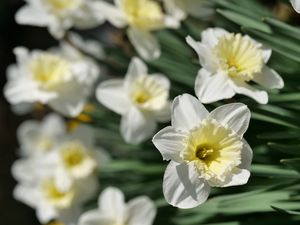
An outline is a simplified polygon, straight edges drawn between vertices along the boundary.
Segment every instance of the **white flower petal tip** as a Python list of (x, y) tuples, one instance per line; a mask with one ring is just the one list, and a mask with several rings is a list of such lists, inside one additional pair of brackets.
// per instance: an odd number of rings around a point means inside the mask
[(209, 185), (199, 178), (197, 173), (192, 165), (189, 166), (185, 164), (179, 164), (171, 161), (168, 166), (165, 173), (164, 177), (163, 190), (166, 201), (173, 206), (184, 209), (193, 208), (198, 206), (206, 201), (210, 193), (210, 189)]
[[(198, 42), (189, 37), (186, 38), (187, 43), (197, 52), (202, 69), (200, 70), (195, 83), (195, 92), (198, 98), (204, 103), (212, 103), (220, 100), (232, 98), (236, 94), (242, 94), (252, 98), (262, 105), (268, 103), (268, 96), (267, 92), (261, 91), (249, 85), (250, 80), (255, 82), (266, 88), (272, 89), (274, 88), (278, 89), (283, 88), (284, 83), (281, 77), (273, 70), (265, 66), (271, 55), (271, 51), (265, 48), (260, 44), (246, 35), (231, 33), (219, 28), (209, 28), (202, 32), (202, 41)], [(229, 46), (235, 46), (233, 49)]]
[(88, 225), (99, 224), (103, 225), (108, 224), (119, 224), (138, 225), (143, 224), (148, 225), (152, 225), (156, 214), (156, 208), (152, 200), (145, 196), (141, 196), (133, 199), (126, 203), (125, 202), (123, 193), (118, 189), (113, 187), (109, 187), (105, 189), (99, 197), (99, 208), (86, 212), (80, 216), (79, 221), (79, 225)]
[(297, 13), (300, 13), (300, 1), (298, 0), (292, 0), (290, 1), (293, 7)]
[(120, 128), (120, 131), (125, 141), (132, 144), (138, 144), (150, 138), (154, 133), (157, 126), (157, 122), (164, 121), (168, 121), (170, 118), (170, 103), (169, 99), (170, 82), (168, 78), (161, 74), (148, 74), (148, 67), (141, 59), (134, 57), (131, 62), (124, 80), (110, 80), (102, 82), (98, 87), (96, 91), (96, 96), (99, 102), (108, 108), (122, 116)]
[(99, 68), (92, 60), (84, 56), (72, 47), (63, 44), (60, 48), (49, 51), (34, 50), (31, 52), (24, 48), (16, 48), (15, 53), (17, 57), (17, 64), (11, 66), (7, 73), (8, 81), (4, 89), (4, 93), (8, 101), (13, 105), (28, 104), (32, 104), (39, 102), (48, 105), (56, 111), (68, 117), (74, 117), (80, 114), (83, 109), (87, 99), (89, 96), (93, 85), (99, 74)]
[(180, 208), (193, 208), (205, 202), (208, 198), (211, 187), (226, 187), (246, 184), (250, 176), (249, 172), (253, 154), (251, 148), (243, 138), (243, 136), (248, 127), (250, 119), (250, 111), (247, 106), (241, 103), (234, 103), (221, 106), (209, 113), (198, 99), (188, 94), (185, 94), (174, 99), (172, 107), (172, 126), (167, 127), (158, 132), (152, 139), (153, 143), (161, 154), (164, 160), (171, 160), (165, 172), (163, 186), (163, 190), (166, 201), (173, 206)]

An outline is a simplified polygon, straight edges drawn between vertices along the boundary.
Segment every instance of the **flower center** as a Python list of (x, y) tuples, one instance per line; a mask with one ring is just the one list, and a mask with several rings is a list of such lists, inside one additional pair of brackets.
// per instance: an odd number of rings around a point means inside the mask
[(214, 50), (219, 60), (221, 68), (227, 73), (229, 77), (240, 80), (244, 81), (248, 81), (252, 80), (255, 74), (261, 72), (263, 67), (263, 55), (259, 45), (257, 44), (247, 36), (243, 36), (240, 34), (229, 34), (221, 37), (218, 43), (215, 47)]
[(65, 143), (61, 149), (61, 158), (64, 165), (67, 169), (71, 169), (76, 167), (82, 164), (89, 156), (86, 149), (81, 143), (75, 141), (73, 142)]
[(42, 191), (44, 195), (44, 196), (48, 201), (50, 203), (54, 206), (58, 208), (68, 208), (71, 204), (73, 200), (74, 196), (74, 191), (75, 190), (71, 189), (67, 191), (62, 191), (56, 186), (55, 181), (53, 178), (49, 178), (44, 181), (42, 185)]
[(197, 168), (200, 178), (204, 178), (211, 186), (218, 186), (230, 176), (232, 170), (241, 163), (241, 152), (243, 145), (240, 137), (233, 131), (231, 129), (220, 124), (215, 119), (207, 119), (202, 121), (198, 128), (196, 128), (190, 132), (186, 142), (186, 147), (180, 156), (188, 163), (193, 163)]
[(129, 96), (133, 103), (137, 105), (140, 108), (147, 111), (156, 110), (160, 109), (165, 106), (166, 103), (168, 98), (168, 90), (164, 88), (163, 87), (156, 79), (150, 76), (143, 75), (136, 79), (131, 85), (130, 89)]
[(164, 18), (164, 14), (160, 5), (158, 2), (151, 0), (121, 0), (121, 8), (125, 14), (126, 17), (130, 25), (139, 29), (150, 31), (159, 29), (163, 27)]
[(78, 8), (81, 5), (82, 1), (80, 0), (47, 0), (48, 4), (55, 10), (61, 11), (62, 10), (70, 10)]
[(196, 147), (196, 149), (195, 154), (196, 152), (196, 157), (201, 160), (208, 160), (211, 154), (212, 155), (214, 151), (215, 150), (210, 147), (206, 145), (200, 145)]
[(38, 141), (37, 146), (38, 149), (43, 152), (47, 152), (51, 150), (54, 146), (54, 142), (53, 142), (52, 138), (48, 137), (40, 137)]
[(43, 88), (48, 90), (53, 88), (57, 85), (66, 80), (71, 76), (69, 62), (61, 57), (53, 54), (48, 53), (45, 53), (38, 55), (31, 60), (29, 64), (29, 68), (31, 72), (32, 76), (33, 79)]

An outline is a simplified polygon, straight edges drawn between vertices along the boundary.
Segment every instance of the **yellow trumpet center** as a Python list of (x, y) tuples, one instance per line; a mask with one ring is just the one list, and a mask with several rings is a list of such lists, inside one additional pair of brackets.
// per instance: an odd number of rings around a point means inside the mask
[(226, 180), (226, 179), (231, 173), (233, 169), (241, 163), (241, 152), (243, 145), (240, 137), (233, 131), (229, 128), (222, 125), (215, 120), (211, 119), (207, 119), (202, 121), (199, 127), (191, 131), (186, 141), (186, 149), (181, 153), (181, 157), (188, 163), (194, 163), (198, 171), (200, 178), (204, 178), (211, 186), (217, 186)]
[(164, 18), (164, 14), (162, 10), (161, 6), (158, 2), (151, 0), (121, 0), (121, 5), (120, 3), (121, 8), (125, 14), (125, 15), (130, 26), (136, 27), (136, 28), (149, 31), (159, 29), (163, 27)]
[(79, 7), (82, 1), (80, 0), (47, 0), (48, 4), (55, 10), (59, 10), (57, 11), (64, 10), (70, 10), (75, 9)]
[(237, 79), (244, 81), (248, 81), (252, 80), (255, 74), (261, 72), (263, 67), (263, 55), (260, 46), (248, 37), (240, 34), (228, 34), (220, 38), (218, 43), (215, 47), (214, 50), (219, 60), (221, 68), (232, 78)]
[(153, 77), (144, 75), (145, 76), (141, 76), (134, 81), (131, 85), (131, 89), (129, 95), (130, 98), (134, 104), (135, 104), (142, 109), (150, 111), (160, 109), (165, 106), (166, 103), (168, 98), (168, 90), (166, 89), (154, 78)]
[(50, 179), (46, 179), (43, 183), (42, 188), (44, 196), (49, 203), (58, 208), (68, 208), (71, 204), (74, 198), (74, 194), (75, 194), (74, 190), (72, 189), (65, 191), (60, 190), (57, 186), (56, 187), (55, 180), (52, 178), (48, 178)]
[(68, 61), (61, 57), (50, 53), (44, 53), (39, 55), (38, 55), (31, 60), (29, 64), (29, 68), (31, 72), (32, 76), (32, 77), (42, 88), (47, 89), (51, 89), (53, 88), (60, 83), (65, 80), (70, 76), (70, 65)]
[(61, 155), (62, 161), (65, 167), (69, 169), (75, 168), (76, 167), (82, 164), (89, 156), (85, 147), (79, 142), (73, 141), (75, 142), (70, 142), (63, 145), (61, 149)]

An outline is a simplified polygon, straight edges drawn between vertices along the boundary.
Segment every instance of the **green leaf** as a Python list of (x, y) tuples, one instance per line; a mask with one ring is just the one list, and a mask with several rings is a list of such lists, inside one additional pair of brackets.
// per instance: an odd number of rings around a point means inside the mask
[(279, 167), (271, 165), (267, 165), (253, 164), (251, 167), (251, 173), (252, 171), (253, 175), (264, 176), (273, 177), (292, 178), (299, 178), (299, 174), (295, 171), (291, 170), (283, 169)]
[(262, 20), (264, 21), (271, 26), (275, 28), (277, 28), (277, 30), (283, 33), (287, 36), (294, 38), (300, 41), (300, 29), (294, 26), (292, 26), (288, 24), (272, 18), (267, 17)]
[(273, 149), (284, 153), (293, 155), (300, 156), (300, 145), (288, 145), (273, 143), (268, 143), (268, 146)]
[[(299, 172), (300, 172), (300, 158), (295, 158), (291, 159), (282, 159), (280, 162)], [(297, 150), (300, 151), (300, 148)]]
[(217, 12), (229, 20), (241, 26), (249, 28), (253, 28), (267, 33), (271, 33), (271, 28), (267, 25), (262, 22), (262, 21), (248, 17), (232, 11), (226, 10), (217, 9)]
[(280, 208), (273, 206), (271, 206), (273, 209), (279, 212), (285, 213), (293, 215), (300, 215), (300, 211), (287, 210), (285, 209)]

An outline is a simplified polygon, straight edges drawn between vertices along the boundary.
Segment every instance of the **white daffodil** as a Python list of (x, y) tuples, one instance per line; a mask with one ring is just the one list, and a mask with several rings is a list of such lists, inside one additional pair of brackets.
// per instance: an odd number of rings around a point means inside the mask
[(211, 103), (219, 100), (232, 98), (236, 93), (246, 95), (254, 99), (261, 104), (266, 104), (268, 101), (268, 95), (266, 91), (262, 91), (250, 85), (249, 82), (252, 81), (266, 88), (283, 88), (284, 84), (283, 80), (277, 72), (266, 66), (271, 54), (271, 50), (263, 48), (263, 46), (252, 39), (248, 36), (243, 36), (240, 34), (229, 33), (221, 28), (210, 28), (202, 32), (202, 42), (197, 42), (190, 37), (187, 37), (187, 42), (198, 54), (202, 68), (199, 72), (195, 82), (195, 91), (198, 98), (204, 103)]
[(62, 118), (55, 114), (50, 114), (44, 118), (41, 122), (35, 120), (31, 120), (23, 122), (19, 127), (17, 131), (18, 140), (20, 145), (21, 155), (24, 156), (32, 156), (45, 154), (55, 148), (61, 142), (62, 138), (66, 133), (66, 129), (65, 124)]
[(250, 147), (243, 138), (243, 134), (247, 130), (250, 118), (250, 112), (246, 105), (239, 103), (235, 103), (222, 106), (209, 113), (197, 98), (187, 94), (175, 98), (172, 107), (172, 125), (163, 129), (154, 136), (153, 143), (162, 155), (164, 160), (171, 160), (165, 172), (163, 184), (163, 190), (166, 201), (172, 205), (181, 208), (193, 208), (205, 202), (209, 195), (211, 187), (225, 187), (246, 184), (250, 175), (249, 169), (252, 161), (252, 151)]
[(46, 51), (34, 50), (30, 54), (28, 50), (22, 47), (16, 48), (14, 51), (17, 57), (17, 64), (11, 65), (8, 69), (7, 74), (8, 82), (4, 89), (4, 93), (7, 99), (11, 104), (16, 105), (23, 103), (34, 103), (39, 102), (43, 104), (47, 104), (55, 110), (67, 116), (73, 117), (78, 115), (82, 110), (91, 91), (93, 84), (97, 78), (99, 71), (97, 66), (94, 62), (80, 54), (77, 50), (66, 44), (62, 44), (62, 48), (51, 51)]
[(156, 129), (157, 122), (169, 121), (170, 115), (170, 103), (168, 99), (169, 96), (170, 82), (165, 76), (158, 74), (147, 75), (148, 71), (147, 67), (139, 58), (134, 58), (131, 62), (124, 80), (118, 79), (114, 79), (102, 82), (98, 87), (96, 91), (96, 96), (99, 102), (111, 110), (121, 115), (122, 115), (121, 126), (121, 133), (125, 140), (130, 143), (137, 144), (152, 136)]
[(180, 24), (178, 19), (169, 15), (166, 15), (163, 11), (163, 9), (159, 2), (152, 0), (116, 0), (114, 5), (101, 1), (102, 4), (99, 10), (110, 23), (119, 28), (123, 28), (128, 26), (127, 35), (133, 45), (140, 56), (146, 60), (150, 60), (158, 58), (161, 54), (160, 46), (158, 41), (151, 32), (166, 28), (178, 28)]
[(42, 160), (45, 166), (52, 167), (55, 171), (55, 177), (58, 184), (61, 184), (60, 188), (63, 189), (67, 188), (68, 189), (70, 185), (78, 180), (84, 179), (94, 174), (96, 170), (104, 166), (109, 159), (109, 157), (105, 151), (99, 147), (95, 147), (94, 133), (92, 129), (86, 126), (81, 125), (58, 146), (54, 151), (50, 152), (46, 158)]
[(166, 10), (169, 14), (180, 20), (184, 20), (189, 15), (195, 17), (204, 19), (213, 14), (214, 10), (212, 1), (204, 0), (163, 0)]
[(291, 0), (291, 3), (294, 8), (296, 11), (296, 12), (300, 13), (300, 0)]
[(16, 19), (17, 23), (42, 27), (48, 27), (50, 33), (56, 38), (62, 38), (67, 30), (73, 27), (81, 29), (91, 28), (103, 23), (104, 21), (102, 14), (95, 9), (99, 1), (91, 0), (25, 0), (27, 4), (18, 11), (16, 15)]
[(51, 174), (47, 173), (40, 177), (35, 177), (32, 181), (34, 180), (36, 182), (29, 182), (23, 181), (16, 186), (13, 193), (15, 198), (16, 199), (26, 204), (36, 210), (37, 217), (40, 222), (44, 224), (49, 222), (54, 219), (58, 219), (62, 221), (67, 225), (75, 225), (79, 215), (80, 215), (81, 209), (82, 204), (93, 196), (97, 190), (98, 186), (96, 177), (89, 177), (79, 182), (74, 183), (67, 189), (62, 190), (55, 179)]
[(152, 200), (145, 196), (138, 197), (129, 201), (126, 205), (123, 193), (117, 188), (110, 187), (105, 189), (99, 197), (98, 204), (98, 209), (93, 210), (86, 212), (80, 216), (78, 225), (93, 225), (97, 224), (106, 225), (152, 225), (156, 214), (156, 209), (154, 204)]

